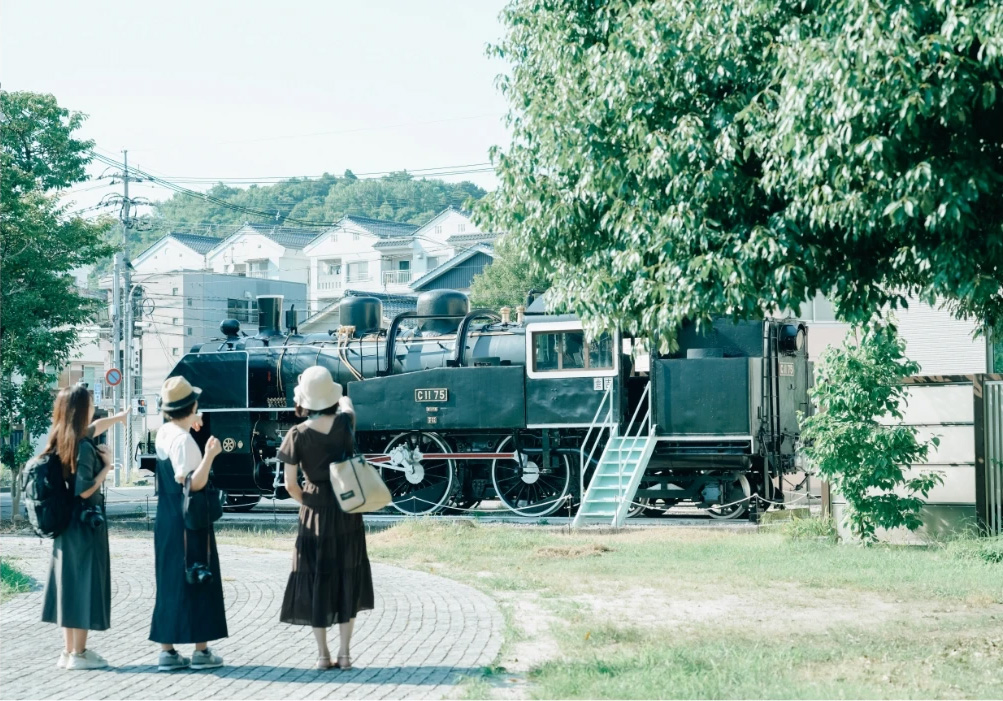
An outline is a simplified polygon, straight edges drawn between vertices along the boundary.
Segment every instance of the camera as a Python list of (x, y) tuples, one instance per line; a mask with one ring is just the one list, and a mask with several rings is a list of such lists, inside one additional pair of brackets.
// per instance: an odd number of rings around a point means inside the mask
[(92, 529), (97, 529), (105, 524), (105, 517), (101, 506), (85, 506), (80, 512), (80, 522)]
[(213, 574), (207, 565), (197, 562), (186, 568), (185, 575), (187, 583), (191, 585), (202, 584), (210, 584), (213, 580)]

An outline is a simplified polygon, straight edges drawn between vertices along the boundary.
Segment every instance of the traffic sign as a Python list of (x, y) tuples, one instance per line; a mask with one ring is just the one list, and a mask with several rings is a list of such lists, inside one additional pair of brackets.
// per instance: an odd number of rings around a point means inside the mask
[(119, 369), (115, 368), (110, 368), (106, 373), (105, 378), (107, 382), (110, 386), (117, 386), (122, 380), (122, 373)]

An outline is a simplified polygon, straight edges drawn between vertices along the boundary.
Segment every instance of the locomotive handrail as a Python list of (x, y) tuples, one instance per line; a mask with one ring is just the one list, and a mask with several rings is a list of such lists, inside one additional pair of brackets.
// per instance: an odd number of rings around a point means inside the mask
[(457, 367), (463, 367), (463, 359), (466, 336), (473, 320), (481, 318), (489, 318), (501, 322), (501, 316), (496, 312), (492, 310), (484, 308), (478, 308), (470, 312), (464, 317), (459, 326), (456, 337), (454, 352), (453, 365)]
[(392, 375), (396, 338), (401, 322), (406, 319), (463, 319), (468, 315), (444, 315), (440, 314), (428, 315), (418, 315), (416, 311), (406, 311), (400, 313), (394, 317), (387, 331), (386, 350), (387, 359), (385, 368), (382, 375)]
[[(584, 451), (590, 437), (596, 429), (610, 428), (612, 437), (615, 426), (612, 422), (613, 413), (612, 398), (613, 382), (604, 393), (587, 432), (583, 438), (580, 450), (579, 478), (580, 484), (580, 497), (584, 496), (585, 492), (584, 481), (585, 465), (591, 462), (596, 449), (600, 441), (598, 435), (586, 459)], [(609, 405), (602, 423), (598, 423), (600, 413), (606, 404), (608, 398)]]

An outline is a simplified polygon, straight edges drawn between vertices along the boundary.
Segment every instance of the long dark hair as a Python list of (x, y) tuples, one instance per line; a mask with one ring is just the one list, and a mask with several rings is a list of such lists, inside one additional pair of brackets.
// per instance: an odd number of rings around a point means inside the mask
[(47, 445), (42, 454), (56, 454), (63, 466), (64, 477), (75, 472), (77, 465), (78, 444), (87, 432), (91, 406), (91, 395), (84, 385), (77, 384), (60, 390), (54, 404), (51, 430)]

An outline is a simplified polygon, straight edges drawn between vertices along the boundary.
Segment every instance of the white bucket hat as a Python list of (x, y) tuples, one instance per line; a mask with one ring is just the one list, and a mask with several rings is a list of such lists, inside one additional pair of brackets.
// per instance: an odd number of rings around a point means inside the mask
[(342, 387), (334, 381), (330, 373), (326, 368), (319, 366), (313, 366), (305, 371), (299, 376), (297, 385), (294, 390), (294, 399), (296, 404), (305, 409), (313, 411), (319, 411), (336, 405), (342, 397)]

